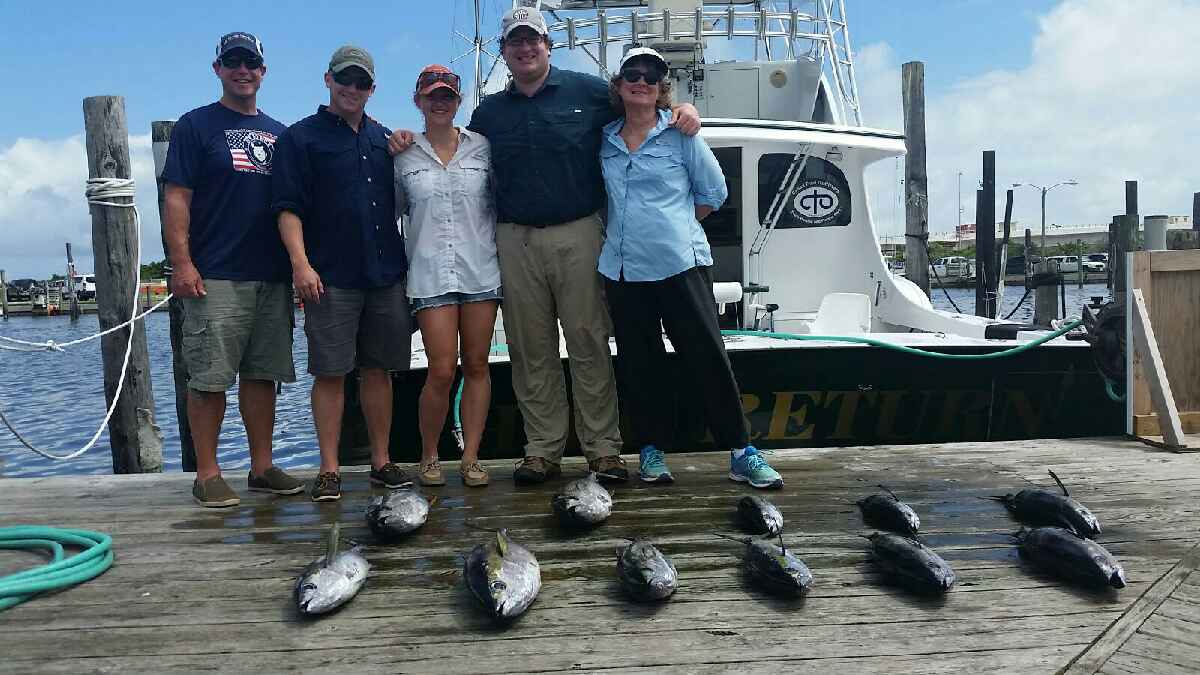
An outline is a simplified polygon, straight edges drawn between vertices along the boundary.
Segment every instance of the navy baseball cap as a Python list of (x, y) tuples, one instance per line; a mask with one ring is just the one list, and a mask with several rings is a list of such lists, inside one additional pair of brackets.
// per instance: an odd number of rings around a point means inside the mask
[(263, 57), (262, 43), (257, 37), (252, 34), (245, 32), (231, 32), (221, 37), (217, 46), (216, 55), (218, 59), (233, 49), (244, 49), (261, 58)]

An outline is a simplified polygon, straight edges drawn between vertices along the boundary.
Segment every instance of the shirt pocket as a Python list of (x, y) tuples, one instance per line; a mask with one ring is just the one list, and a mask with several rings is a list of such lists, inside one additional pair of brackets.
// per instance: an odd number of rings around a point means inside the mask
[(661, 182), (672, 184), (677, 180), (686, 178), (686, 171), (681, 158), (670, 146), (660, 143), (652, 142), (643, 147), (637, 154), (637, 162), (639, 178), (655, 179)]
[(364, 173), (360, 168), (358, 150), (352, 145), (330, 139), (321, 139), (311, 146), (312, 164), (315, 174), (315, 186), (318, 190), (327, 186), (340, 192), (353, 188), (357, 182), (364, 180)]
[(576, 149), (584, 147), (584, 138), (590, 130), (588, 122), (588, 114), (583, 109), (570, 109), (560, 111), (546, 112), (543, 116), (543, 127), (539, 135), (541, 144), (544, 148), (557, 151), (565, 147)]
[(420, 202), (434, 198), (437, 193), (437, 184), (440, 172), (430, 167), (412, 167), (404, 170), (402, 174), (403, 183), (410, 207)]
[(489, 162), (482, 159), (474, 158), (461, 161), (454, 174), (462, 197), (477, 200), (489, 200), (489, 183), (491, 168)]

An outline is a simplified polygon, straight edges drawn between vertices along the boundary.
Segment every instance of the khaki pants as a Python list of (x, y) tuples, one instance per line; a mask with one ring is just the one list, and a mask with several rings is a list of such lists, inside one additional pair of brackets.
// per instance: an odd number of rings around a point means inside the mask
[(495, 235), (504, 293), (504, 323), (511, 361), (513, 386), (523, 418), (527, 440), (524, 454), (560, 462), (569, 432), (569, 407), (559, 349), (559, 321), (566, 342), (572, 380), (576, 431), (585, 455), (590, 459), (619, 453), (621, 447), (615, 382), (608, 344), (610, 326), (597, 263), (602, 244), (603, 224), (595, 214), (567, 223), (541, 228), (499, 222)]

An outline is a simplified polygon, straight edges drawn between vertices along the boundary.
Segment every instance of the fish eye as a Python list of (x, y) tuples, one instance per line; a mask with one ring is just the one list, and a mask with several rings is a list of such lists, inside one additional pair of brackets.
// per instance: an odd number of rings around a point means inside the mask
[(504, 581), (498, 579), (493, 581), (490, 588), (494, 591), (501, 591), (506, 589), (508, 587)]

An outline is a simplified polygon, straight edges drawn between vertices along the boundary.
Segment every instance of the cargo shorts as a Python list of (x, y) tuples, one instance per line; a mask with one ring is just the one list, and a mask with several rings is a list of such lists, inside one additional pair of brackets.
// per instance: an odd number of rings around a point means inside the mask
[(207, 295), (195, 298), (182, 298), (183, 314), (181, 353), (189, 376), (188, 387), (197, 391), (222, 392), (229, 390), (238, 378), (291, 383), (296, 380), (292, 351), (292, 339), (295, 322), (291, 285), (285, 282), (237, 281), (205, 279)]
[(412, 319), (403, 283), (368, 289), (346, 289), (326, 286), (319, 302), (304, 302), (305, 323), (304, 330), (308, 340), (308, 372), (315, 376), (344, 376), (356, 367), (401, 371), (408, 370), (411, 362)]

